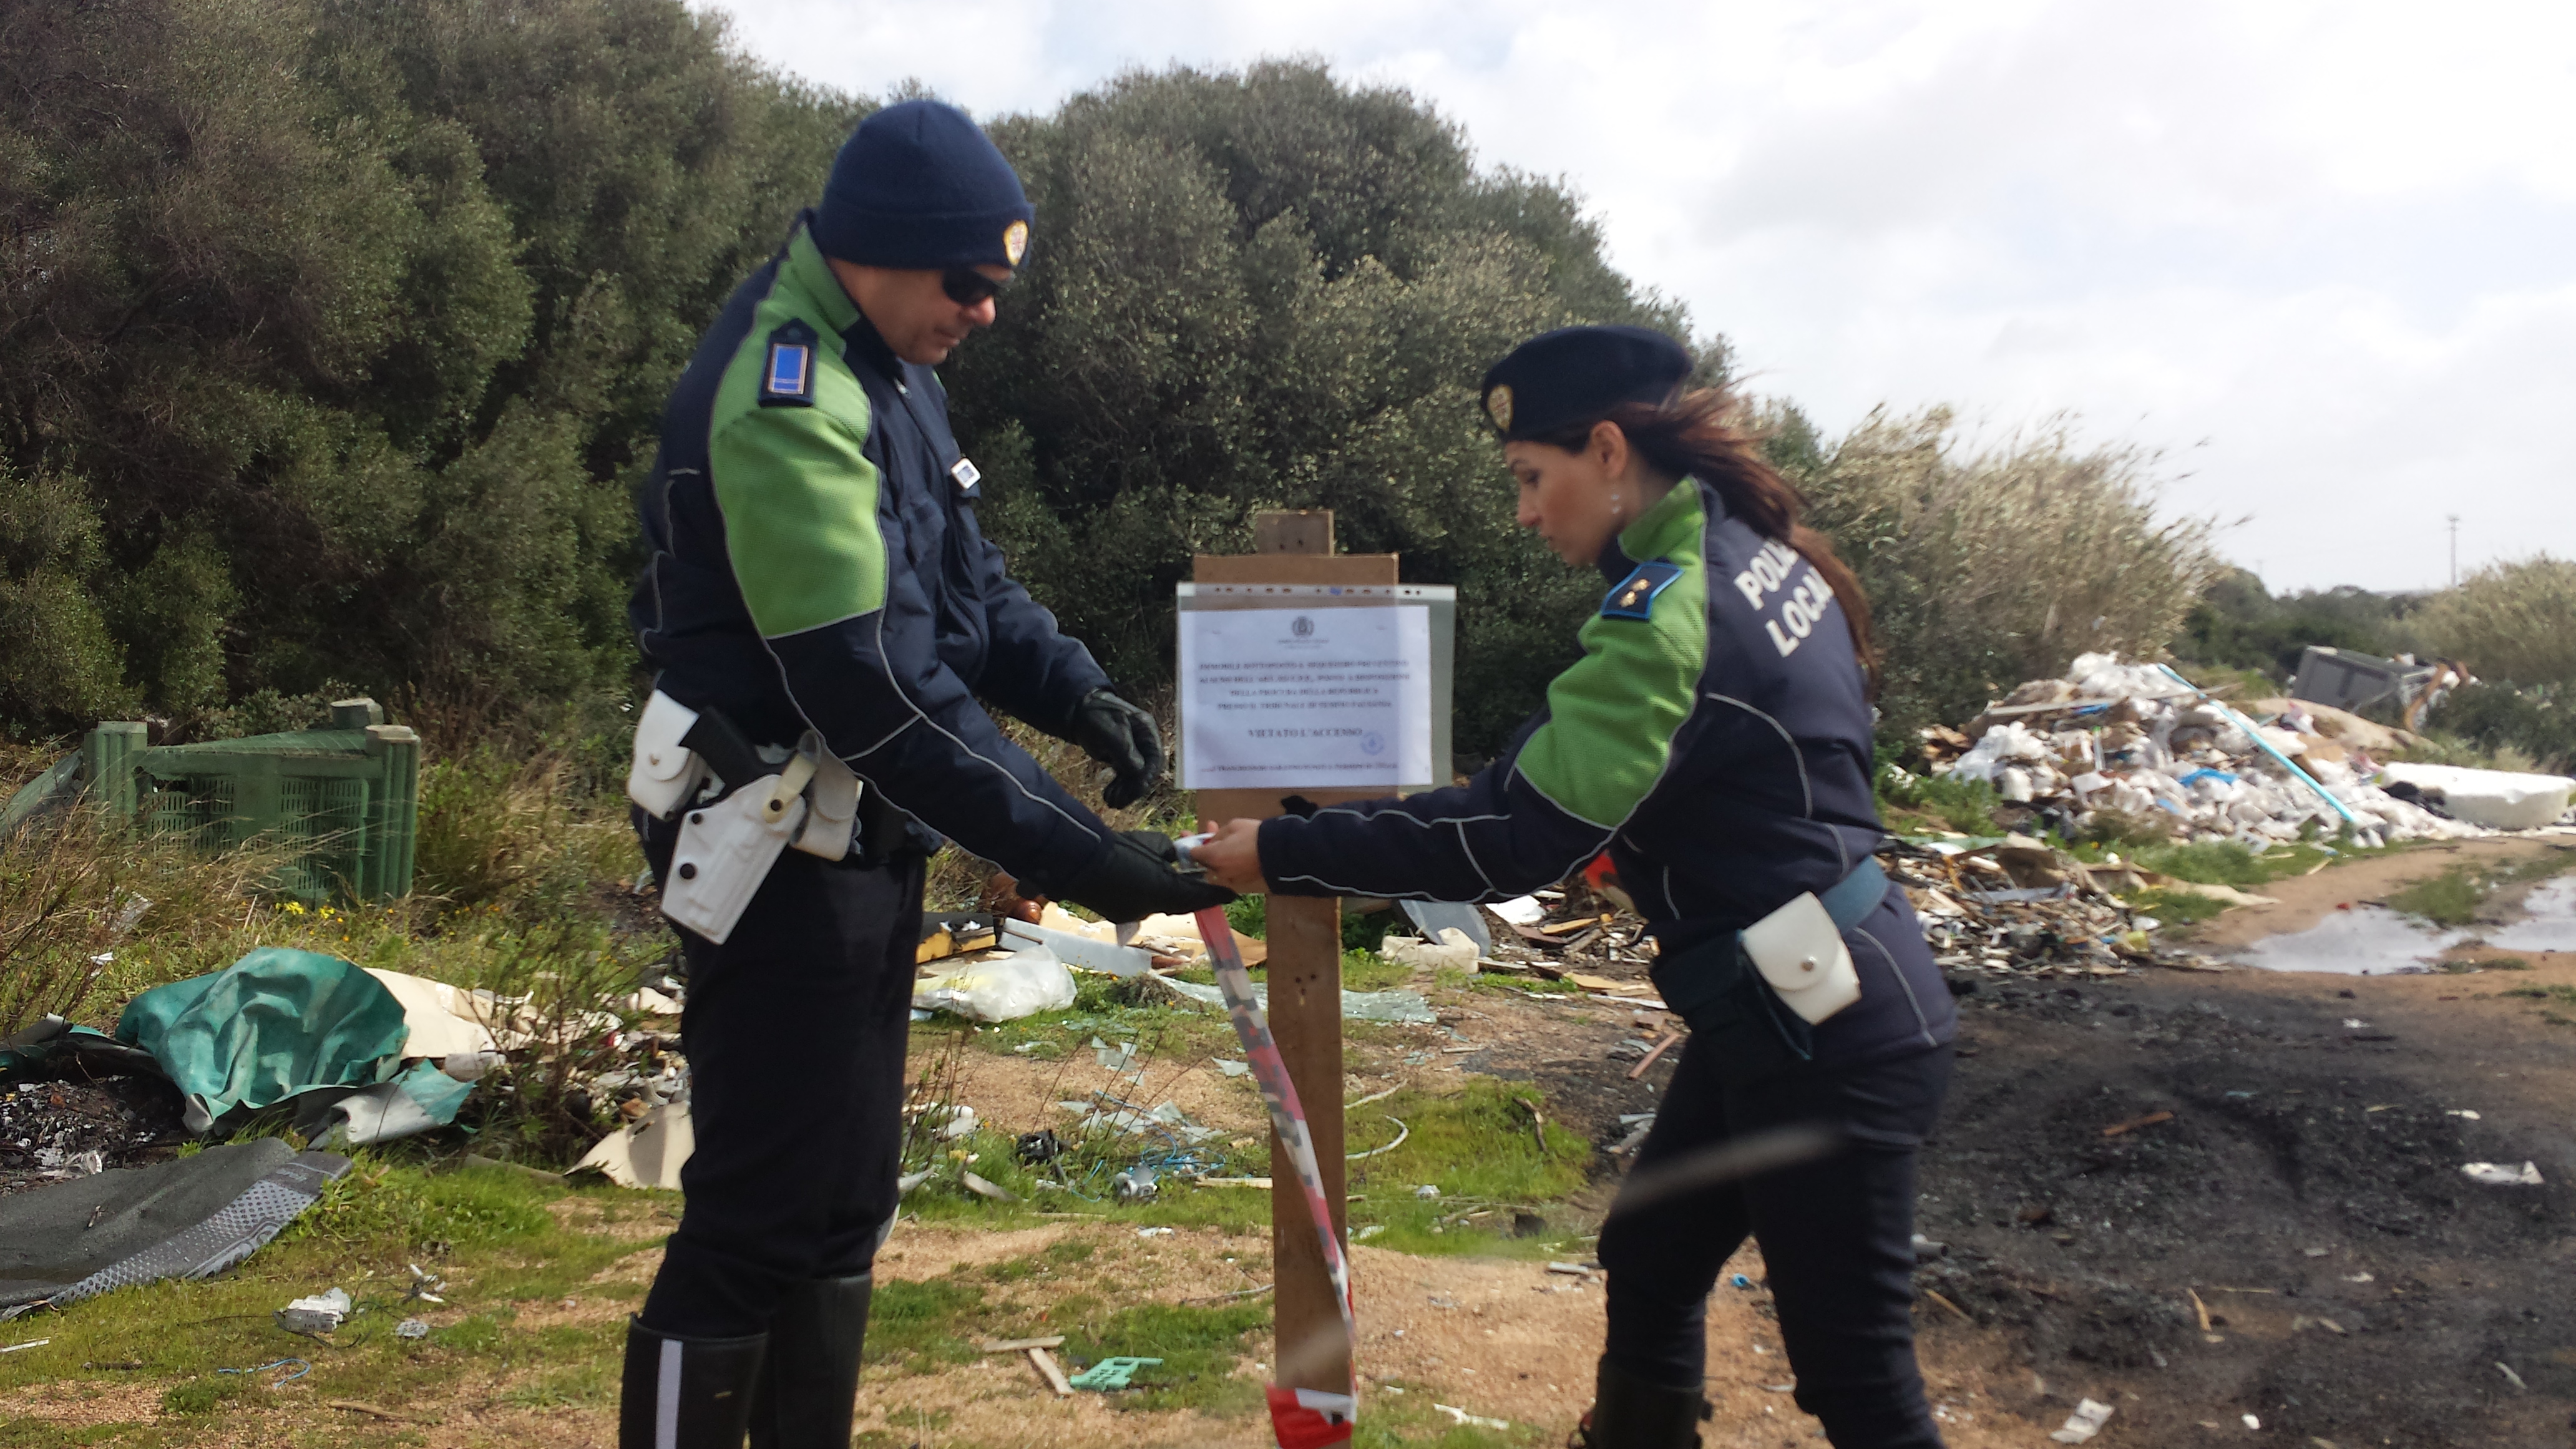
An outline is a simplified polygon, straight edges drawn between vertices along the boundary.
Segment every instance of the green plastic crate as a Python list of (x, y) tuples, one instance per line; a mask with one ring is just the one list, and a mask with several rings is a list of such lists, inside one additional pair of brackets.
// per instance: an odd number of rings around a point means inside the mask
[(405, 895), (411, 889), (418, 822), (419, 740), (411, 728), (384, 724), (381, 709), (370, 699), (334, 702), (332, 727), (178, 746), (152, 746), (141, 722), (102, 722), (83, 742), (83, 770), (90, 792), (105, 808), (156, 834), (180, 834), (208, 851), (235, 846), (260, 836), (278, 836), (304, 844), (272, 885), (301, 900), (387, 901)]

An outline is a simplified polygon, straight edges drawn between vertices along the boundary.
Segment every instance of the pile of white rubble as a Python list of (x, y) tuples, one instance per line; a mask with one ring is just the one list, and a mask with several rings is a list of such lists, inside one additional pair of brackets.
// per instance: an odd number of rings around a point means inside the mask
[(2240, 709), (2209, 696), (2162, 666), (2120, 663), (2115, 654), (2079, 655), (2065, 679), (2030, 681), (1958, 732), (1936, 728), (1922, 732), (1935, 775), (1990, 782), (2004, 800), (2053, 816), (2068, 835), (2085, 832), (2105, 809), (2143, 818), (2165, 813), (2177, 840), (2234, 840), (2258, 850), (2308, 834), (2335, 837), (2349, 823), (2365, 848), (2405, 839), (2462, 837), (2548, 825), (2567, 813), (2573, 781), (2558, 777), (2402, 764), (2385, 758), (2416, 743), (2414, 737), (2335, 710), (2294, 700), (2256, 701)]

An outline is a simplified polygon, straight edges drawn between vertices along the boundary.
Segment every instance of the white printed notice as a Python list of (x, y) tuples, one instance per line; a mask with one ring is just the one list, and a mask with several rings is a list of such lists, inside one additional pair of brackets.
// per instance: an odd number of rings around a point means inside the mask
[(1185, 610), (1178, 615), (1184, 788), (1395, 787), (1433, 782), (1429, 609), (1400, 605), (1301, 609)]

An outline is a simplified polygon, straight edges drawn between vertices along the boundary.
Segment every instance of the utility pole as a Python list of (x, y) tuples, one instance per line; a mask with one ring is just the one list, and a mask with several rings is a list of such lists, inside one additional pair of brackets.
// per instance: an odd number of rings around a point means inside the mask
[(2447, 515), (2450, 543), (2450, 587), (2456, 589), (2459, 581), (2458, 574), (2457, 539), (2460, 515)]

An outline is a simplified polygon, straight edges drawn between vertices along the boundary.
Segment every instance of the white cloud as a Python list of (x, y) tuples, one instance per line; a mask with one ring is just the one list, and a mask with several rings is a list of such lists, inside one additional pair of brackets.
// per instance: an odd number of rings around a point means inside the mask
[(1701, 327), (1728, 333), (1762, 389), (1794, 397), (1834, 428), (1875, 406), (1951, 402), (1999, 427), (2075, 409), (2092, 435), (2167, 448), (2175, 507), (2249, 518), (2226, 547), (2280, 586), (2423, 587), (2443, 579), (2443, 516), (2461, 513), (2462, 565), (2544, 549), (2576, 553), (2576, 285), (2576, 6), (2181, 2), (2118, 8), (2072, 0), (1851, 0), (1844, 4), (1350, 0), (1203, 6), (1151, 0), (850, 6), (809, 0), (731, 0), (740, 38), (768, 61), (826, 83), (875, 92), (913, 75), (981, 114), (1044, 109), (1130, 65), (1238, 65), (1267, 55), (1319, 55), (1351, 78), (1404, 84), (1464, 125), (1484, 161), (1565, 178), (1584, 194), (1629, 275), (1689, 303)]

